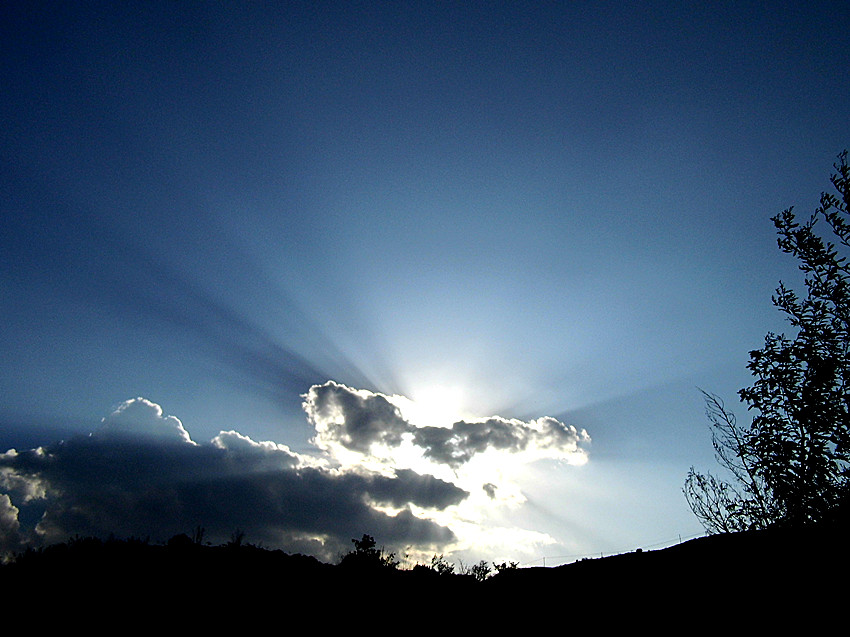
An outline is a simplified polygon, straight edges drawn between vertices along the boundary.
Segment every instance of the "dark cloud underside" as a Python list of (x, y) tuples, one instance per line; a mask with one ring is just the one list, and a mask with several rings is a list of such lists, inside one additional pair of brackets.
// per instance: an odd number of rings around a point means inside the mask
[[(278, 546), (289, 538), (324, 538), (326, 558), (331, 547), (347, 547), (350, 538), (367, 531), (399, 545), (439, 545), (453, 539), (452, 531), (410, 513), (410, 505), (439, 510), (460, 502), (469, 494), (451, 483), (404, 469), (390, 476), (361, 471), (351, 472), (330, 471), (317, 466), (303, 466), (285, 447), (256, 443), (234, 432), (224, 432), (210, 443), (198, 445), (178, 438), (142, 437), (122, 431), (120, 436), (108, 426), (112, 417), (101, 431), (45, 447), (0, 455), (0, 490), (8, 492), (24, 519), (37, 520), (37, 532), (44, 541), (63, 541), (73, 534), (103, 536), (146, 536), (159, 541), (202, 524), (211, 539), (225, 539), (236, 529), (242, 529), (252, 540)], [(402, 510), (398, 515), (390, 516), (374, 508), (375, 503)], [(156, 414), (146, 414), (142, 419), (154, 423)], [(150, 412), (156, 405), (135, 402)], [(160, 425), (173, 428), (174, 423), (161, 418)]]

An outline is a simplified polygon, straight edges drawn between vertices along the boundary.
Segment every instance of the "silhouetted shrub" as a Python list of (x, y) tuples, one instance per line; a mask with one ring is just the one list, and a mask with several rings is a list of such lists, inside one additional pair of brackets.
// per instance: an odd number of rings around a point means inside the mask
[(450, 575), (454, 574), (455, 566), (447, 561), (446, 561), (442, 553), (438, 557), (435, 553), (431, 560), (431, 569), (439, 575)]
[(509, 562), (495, 563), (494, 561), (494, 567), (498, 573), (503, 573), (501, 572), (516, 570), (518, 567), (518, 562)]
[(375, 540), (372, 536), (364, 534), (360, 540), (354, 539), (351, 540), (355, 547), (354, 550), (344, 555), (340, 562), (340, 566), (347, 568), (370, 569), (396, 569), (399, 563), (394, 552), (385, 553), (383, 548), (377, 549)]
[(489, 565), (486, 561), (482, 560), (478, 564), (474, 565), (470, 568), (470, 574), (478, 581), (484, 581), (490, 574), (492, 570)]

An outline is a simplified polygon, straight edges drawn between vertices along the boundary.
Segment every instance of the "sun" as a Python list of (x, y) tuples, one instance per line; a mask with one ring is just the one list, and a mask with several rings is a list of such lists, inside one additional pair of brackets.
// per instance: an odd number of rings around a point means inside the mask
[(456, 422), (472, 417), (465, 407), (464, 393), (460, 387), (443, 385), (430, 385), (412, 389), (409, 396), (400, 399), (397, 405), (406, 420), (417, 427), (444, 427), (449, 428)]

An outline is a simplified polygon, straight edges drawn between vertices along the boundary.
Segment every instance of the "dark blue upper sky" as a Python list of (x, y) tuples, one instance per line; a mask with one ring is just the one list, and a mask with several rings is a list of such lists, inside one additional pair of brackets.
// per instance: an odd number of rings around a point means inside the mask
[[(437, 385), (455, 388), (469, 414), (526, 419), (551, 416), (587, 429), (594, 443), (585, 469), (610, 488), (629, 482), (638, 536), (694, 529), (679, 488), (688, 466), (712, 460), (697, 385), (732, 401), (748, 379), (744, 365), (767, 331), (786, 329), (769, 298), (780, 278), (795, 283), (795, 265), (778, 252), (769, 217), (792, 205), (805, 216), (814, 209), (837, 154), (850, 144), (850, 8), (838, 2), (266, 3), (17, 3), (0, 8), (0, 210), (0, 367), (0, 447), (26, 448), (92, 429), (122, 401), (141, 395), (179, 417), (197, 441), (229, 429), (304, 451), (312, 434), (299, 395), (328, 380), (384, 394), (425, 395)], [(583, 514), (595, 533), (617, 538), (605, 507), (595, 500)], [(638, 512), (651, 490), (665, 509)]]

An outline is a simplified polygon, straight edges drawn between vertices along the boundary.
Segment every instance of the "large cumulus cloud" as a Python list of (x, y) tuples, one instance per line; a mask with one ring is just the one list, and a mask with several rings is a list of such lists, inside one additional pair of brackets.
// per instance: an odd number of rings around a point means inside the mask
[[(225, 542), (237, 528), (251, 541), (331, 560), (350, 547), (350, 539), (368, 532), (394, 549), (422, 555), (457, 541), (456, 529), (474, 526), (477, 510), (524, 501), (519, 488), (503, 479), (508, 455), (526, 459), (551, 458), (581, 465), (587, 458), (588, 433), (549, 417), (526, 421), (496, 417), (458, 421), (443, 427), (411, 422), (404, 414), (408, 399), (353, 388), (330, 381), (310, 387), (302, 397), (306, 419), (314, 429), (314, 453), (300, 454), (277, 442), (254, 440), (237, 430), (223, 431), (206, 443), (195, 442), (178, 418), (165, 414), (159, 405), (140, 397), (121, 403), (92, 434), (28, 450), (0, 453), (0, 555), (29, 543), (61, 542), (74, 535), (146, 537), (159, 542), (202, 525), (210, 542)], [(469, 471), (478, 458), (497, 459)]]
[[(235, 431), (222, 432), (207, 444), (194, 443), (177, 418), (165, 416), (159, 406), (140, 397), (126, 402), (106, 418), (99, 432), (20, 453), (12, 450), (0, 456), (0, 540), (9, 548), (26, 532), (24, 519), (32, 520), (29, 541), (63, 541), (73, 534), (131, 536), (163, 540), (201, 524), (211, 541), (225, 541), (236, 528), (242, 530), (250, 540), (330, 558), (350, 545), (350, 538), (367, 531), (394, 545), (439, 546), (452, 539), (452, 531), (412, 512), (411, 508), (440, 510), (458, 503), (468, 494), (451, 483), (404, 469), (390, 475), (330, 469), (314, 458), (297, 455), (282, 444), (255, 441)], [(384, 506), (393, 509), (394, 515), (384, 512)]]

